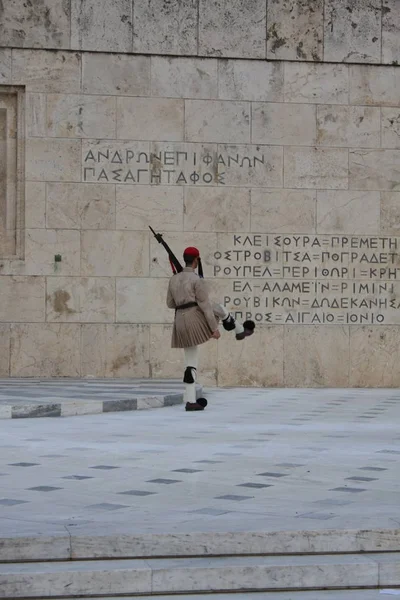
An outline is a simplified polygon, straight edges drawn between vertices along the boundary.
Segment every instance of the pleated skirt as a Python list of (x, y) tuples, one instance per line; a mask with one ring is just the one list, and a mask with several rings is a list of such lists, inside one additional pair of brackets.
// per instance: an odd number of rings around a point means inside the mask
[(176, 311), (174, 323), (173, 327), (171, 347), (174, 348), (185, 348), (200, 345), (208, 341), (212, 336), (212, 332), (207, 322), (203, 312), (197, 307), (192, 307), (185, 309)]

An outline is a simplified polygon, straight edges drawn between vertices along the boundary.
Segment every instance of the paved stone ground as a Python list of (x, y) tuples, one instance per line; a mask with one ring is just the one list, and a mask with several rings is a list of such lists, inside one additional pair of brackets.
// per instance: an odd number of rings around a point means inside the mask
[(208, 392), (209, 407), (202, 413), (186, 413), (182, 406), (152, 411), (121, 412), (60, 419), (17, 419), (0, 421), (0, 530), (2, 536), (65, 533), (65, 530), (100, 535), (147, 532), (302, 530), (308, 529), (397, 528), (400, 524), (399, 504), (400, 496), (400, 393), (396, 390), (285, 390), (227, 389)]
[(49, 380), (27, 379), (0, 379), (0, 419), (9, 418), (29, 418), (67, 416), (157, 408), (183, 403), (183, 382), (176, 380), (123, 379), (81, 380), (53, 379)]

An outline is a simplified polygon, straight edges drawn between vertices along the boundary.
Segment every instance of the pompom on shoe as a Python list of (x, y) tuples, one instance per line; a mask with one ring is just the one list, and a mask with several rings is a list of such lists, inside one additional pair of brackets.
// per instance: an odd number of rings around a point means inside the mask
[(255, 324), (253, 320), (248, 320), (243, 323), (243, 332), (237, 333), (236, 336), (236, 340), (240, 341), (250, 336), (254, 333), (255, 328)]

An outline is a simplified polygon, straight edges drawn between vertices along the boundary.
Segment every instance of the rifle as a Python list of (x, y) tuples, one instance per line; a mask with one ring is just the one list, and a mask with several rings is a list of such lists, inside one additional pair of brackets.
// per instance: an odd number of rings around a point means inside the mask
[(149, 228), (153, 234), (156, 240), (164, 247), (168, 254), (172, 270), (174, 274), (181, 272), (183, 268), (179, 261), (174, 254), (166, 242), (165, 242), (161, 233), (156, 233), (150, 225)]

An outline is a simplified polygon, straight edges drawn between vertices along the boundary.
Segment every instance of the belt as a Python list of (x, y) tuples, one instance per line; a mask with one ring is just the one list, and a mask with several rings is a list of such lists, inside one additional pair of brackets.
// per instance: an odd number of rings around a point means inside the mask
[(198, 306), (197, 302), (188, 302), (188, 303), (178, 306), (177, 306), (175, 310), (182, 310), (184, 309)]

